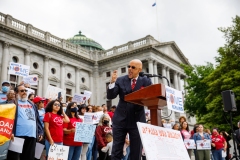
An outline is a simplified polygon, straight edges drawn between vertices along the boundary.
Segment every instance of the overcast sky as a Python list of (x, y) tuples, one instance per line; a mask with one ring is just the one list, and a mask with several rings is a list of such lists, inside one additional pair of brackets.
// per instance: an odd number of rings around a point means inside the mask
[(103, 48), (108, 49), (146, 36), (151, 35), (156, 39), (162, 42), (171, 41), (175, 41), (184, 54), (189, 60), (191, 64), (205, 64), (206, 61), (214, 63), (214, 57), (217, 56), (217, 49), (225, 43), (223, 35), (217, 28), (220, 27), (229, 27), (232, 23), (232, 18), (240, 14), (240, 0), (156, 0), (156, 7), (151, 7), (155, 0), (0, 0), (0, 12), (11, 15), (15, 18), (24, 22), (29, 23), (43, 31), (47, 31), (56, 36), (65, 39), (72, 37), (81, 30), (84, 35), (95, 40), (101, 44)]

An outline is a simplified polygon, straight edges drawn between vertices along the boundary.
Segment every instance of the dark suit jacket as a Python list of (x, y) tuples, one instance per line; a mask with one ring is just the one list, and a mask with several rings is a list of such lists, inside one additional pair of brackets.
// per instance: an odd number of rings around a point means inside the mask
[(234, 134), (236, 142), (238, 148), (240, 148), (239, 143), (240, 145), (240, 129), (236, 129), (238, 130), (235, 130), (235, 134)]
[(107, 99), (113, 99), (117, 97), (119, 94), (119, 102), (118, 104), (112, 120), (113, 122), (113, 127), (126, 128), (137, 128), (136, 122), (144, 122), (146, 123), (145, 111), (143, 106), (137, 105), (124, 101), (124, 96), (128, 94), (138, 90), (144, 87), (148, 86), (152, 84), (151, 79), (150, 79), (146, 77), (141, 77), (139, 76), (137, 80), (136, 85), (133, 91), (132, 92), (131, 85), (131, 79), (128, 78), (128, 74), (127, 76), (118, 77), (115, 83), (115, 88), (111, 89), (108, 88), (107, 93)]

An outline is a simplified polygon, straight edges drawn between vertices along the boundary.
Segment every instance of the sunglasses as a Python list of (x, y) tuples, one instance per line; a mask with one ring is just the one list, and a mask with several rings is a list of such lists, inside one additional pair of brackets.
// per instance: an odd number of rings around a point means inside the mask
[(135, 69), (137, 67), (128, 65), (127, 67), (130, 68)]
[(60, 107), (62, 105), (58, 104), (52, 104), (55, 106)]
[(20, 90), (20, 92), (28, 92), (28, 90)]

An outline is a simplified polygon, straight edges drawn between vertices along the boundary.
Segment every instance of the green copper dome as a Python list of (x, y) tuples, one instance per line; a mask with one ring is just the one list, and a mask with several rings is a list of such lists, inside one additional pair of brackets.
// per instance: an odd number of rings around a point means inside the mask
[(72, 38), (66, 39), (70, 42), (74, 44), (80, 45), (81, 46), (86, 49), (91, 50), (104, 50), (100, 44), (91, 39), (86, 37), (86, 36), (81, 34), (81, 31), (78, 32), (80, 33), (76, 35)]

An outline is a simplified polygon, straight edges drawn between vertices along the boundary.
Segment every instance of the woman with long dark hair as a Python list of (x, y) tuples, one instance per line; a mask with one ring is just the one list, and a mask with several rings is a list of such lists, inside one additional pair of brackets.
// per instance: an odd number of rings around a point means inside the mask
[(49, 102), (46, 107), (45, 110), (44, 123), (44, 127), (46, 135), (45, 145), (46, 147), (46, 155), (48, 155), (48, 150), (49, 152), (50, 145), (57, 144), (62, 145), (63, 143), (63, 122), (67, 123), (69, 122), (69, 118), (68, 117), (63, 111), (61, 102), (57, 100), (52, 100), (54, 101)]
[[(187, 122), (185, 121), (181, 123), (181, 128), (180, 130), (183, 140), (187, 139), (186, 140), (191, 138), (191, 135), (189, 131), (189, 127)], [(191, 159), (191, 157), (192, 149), (187, 149), (190, 159)]]

